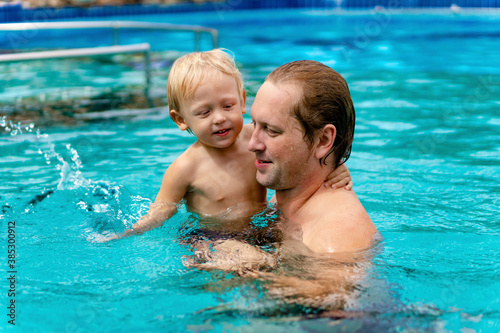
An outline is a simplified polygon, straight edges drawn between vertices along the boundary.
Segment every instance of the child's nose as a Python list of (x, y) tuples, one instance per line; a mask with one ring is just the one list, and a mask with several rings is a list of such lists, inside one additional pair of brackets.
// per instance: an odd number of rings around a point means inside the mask
[(219, 110), (219, 112), (215, 112), (215, 114), (213, 120), (214, 124), (220, 124), (227, 120), (226, 119), (226, 118), (222, 111), (221, 113)]

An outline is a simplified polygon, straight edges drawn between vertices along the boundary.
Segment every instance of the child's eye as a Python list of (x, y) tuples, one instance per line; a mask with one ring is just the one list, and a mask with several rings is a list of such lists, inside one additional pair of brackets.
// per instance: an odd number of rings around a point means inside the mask
[(234, 105), (228, 105), (230, 104), (224, 106), (225, 109), (229, 109)]
[(210, 111), (208, 110), (204, 110), (206, 111), (202, 111), (197, 114), (199, 116), (205, 117), (209, 115)]

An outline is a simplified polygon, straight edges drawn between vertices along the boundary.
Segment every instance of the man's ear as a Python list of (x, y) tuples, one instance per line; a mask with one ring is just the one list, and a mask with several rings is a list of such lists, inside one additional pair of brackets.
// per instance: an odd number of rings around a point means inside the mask
[(333, 147), (336, 135), (336, 127), (332, 124), (327, 124), (317, 133), (315, 141), (315, 145), (314, 156), (318, 159), (325, 157), (331, 149)]
[(184, 131), (188, 129), (189, 127), (186, 123), (184, 119), (181, 115), (177, 110), (170, 110), (170, 115), (179, 128), (180, 130)]
[(246, 101), (247, 95), (245, 89), (243, 92), (242, 109), (242, 114), (245, 114), (246, 112)]

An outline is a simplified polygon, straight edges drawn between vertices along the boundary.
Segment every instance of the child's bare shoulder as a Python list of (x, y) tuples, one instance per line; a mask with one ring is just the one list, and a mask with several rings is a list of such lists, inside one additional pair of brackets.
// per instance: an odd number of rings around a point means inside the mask
[[(159, 197), (162, 201), (169, 202), (177, 202), (184, 196), (187, 189), (191, 186), (195, 179), (200, 163), (199, 151), (193, 148), (194, 145), (192, 145), (171, 163), (165, 172), (163, 177), (162, 186), (158, 195), (157, 200)], [(172, 193), (179, 194), (172, 199)]]
[(200, 160), (202, 160), (201, 156), (203, 153), (202, 149), (195, 143), (187, 149), (179, 156), (176, 159), (171, 165), (170, 168), (174, 168), (178, 172), (184, 173), (188, 173), (192, 174), (195, 170), (199, 164)]
[(193, 153), (190, 147), (172, 162), (165, 172), (160, 190), (154, 202), (178, 203), (184, 196), (193, 182), (193, 175), (196, 170), (197, 165), (195, 162)]

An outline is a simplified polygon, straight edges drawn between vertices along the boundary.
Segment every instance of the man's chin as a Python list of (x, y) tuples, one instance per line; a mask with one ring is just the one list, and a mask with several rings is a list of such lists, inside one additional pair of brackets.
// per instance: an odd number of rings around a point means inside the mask
[(267, 176), (261, 174), (260, 175), (258, 171), (257, 174), (256, 179), (259, 184), (269, 189), (276, 190), (278, 186), (274, 180)]
[(267, 177), (263, 176), (259, 171), (257, 171), (256, 178), (257, 182), (261, 185), (265, 187), (268, 187), (268, 182)]

